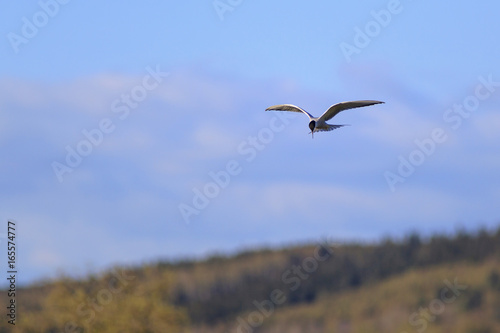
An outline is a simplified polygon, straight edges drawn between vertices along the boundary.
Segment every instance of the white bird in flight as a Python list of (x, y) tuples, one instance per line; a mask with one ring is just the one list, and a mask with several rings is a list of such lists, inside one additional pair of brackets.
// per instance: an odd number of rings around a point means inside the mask
[(301, 108), (291, 104), (287, 104), (275, 105), (267, 108), (266, 111), (282, 111), (301, 112), (307, 115), (310, 119), (309, 126), (313, 138), (314, 132), (323, 131), (330, 131), (346, 125), (337, 125), (327, 124), (326, 121), (332, 118), (340, 112), (344, 110), (361, 107), (384, 103), (384, 102), (372, 100), (361, 100), (359, 101), (353, 101), (343, 102), (335, 104), (330, 107), (319, 117), (314, 117), (308, 112)]

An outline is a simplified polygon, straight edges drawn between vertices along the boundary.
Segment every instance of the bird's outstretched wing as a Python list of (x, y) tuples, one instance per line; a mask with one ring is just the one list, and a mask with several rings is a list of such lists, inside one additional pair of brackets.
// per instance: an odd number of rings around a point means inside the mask
[(320, 120), (326, 121), (332, 118), (340, 112), (344, 110), (355, 108), (368, 106), (376, 104), (384, 103), (384, 102), (372, 100), (362, 100), (358, 101), (355, 101), (343, 102), (332, 105), (319, 119)]
[(267, 108), (266, 111), (286, 111), (297, 112), (301, 112), (307, 115), (310, 119), (314, 118), (313, 116), (303, 109), (294, 105), (290, 104), (283, 104), (279, 105), (275, 105)]

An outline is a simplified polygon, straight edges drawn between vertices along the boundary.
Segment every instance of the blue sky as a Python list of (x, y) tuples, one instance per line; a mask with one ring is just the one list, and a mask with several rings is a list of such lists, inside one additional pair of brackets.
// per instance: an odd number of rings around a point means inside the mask
[[(500, 189), (498, 144), (500, 137), (500, 84), (498, 3), (450, 4), (421, 1), (309, 2), (265, 1), (151, 1), (139, 3), (43, 0), (39, 2), (8, 2), (0, 15), (0, 54), (0, 152), (4, 158), (0, 166), (0, 221), (14, 220), (18, 223), (19, 277), (24, 283), (61, 274), (82, 274), (119, 264), (133, 265), (160, 259), (202, 255), (264, 245), (273, 246), (328, 237), (338, 240), (375, 240), (388, 235), (398, 237), (415, 230), (424, 234), (498, 226)], [(357, 99), (377, 99), (386, 104), (342, 112), (330, 122), (351, 125), (329, 133), (318, 133), (313, 140), (308, 136), (307, 118), (299, 114), (280, 114), (263, 111), (272, 104), (293, 103), (318, 116), (333, 103)]]

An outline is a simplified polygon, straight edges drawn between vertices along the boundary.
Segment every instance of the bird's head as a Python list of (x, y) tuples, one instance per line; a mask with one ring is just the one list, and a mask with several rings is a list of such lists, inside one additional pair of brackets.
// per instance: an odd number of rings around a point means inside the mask
[(312, 137), (313, 137), (314, 130), (316, 125), (316, 123), (313, 119), (311, 122), (310, 120), (309, 127), (311, 131)]

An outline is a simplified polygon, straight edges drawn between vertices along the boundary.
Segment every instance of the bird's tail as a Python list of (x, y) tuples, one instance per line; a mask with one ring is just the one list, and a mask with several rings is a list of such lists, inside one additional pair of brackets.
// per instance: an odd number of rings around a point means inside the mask
[(346, 126), (350, 126), (349, 124), (335, 125), (333, 125), (327, 124), (328, 128), (326, 131), (329, 131), (334, 130), (341, 127)]

